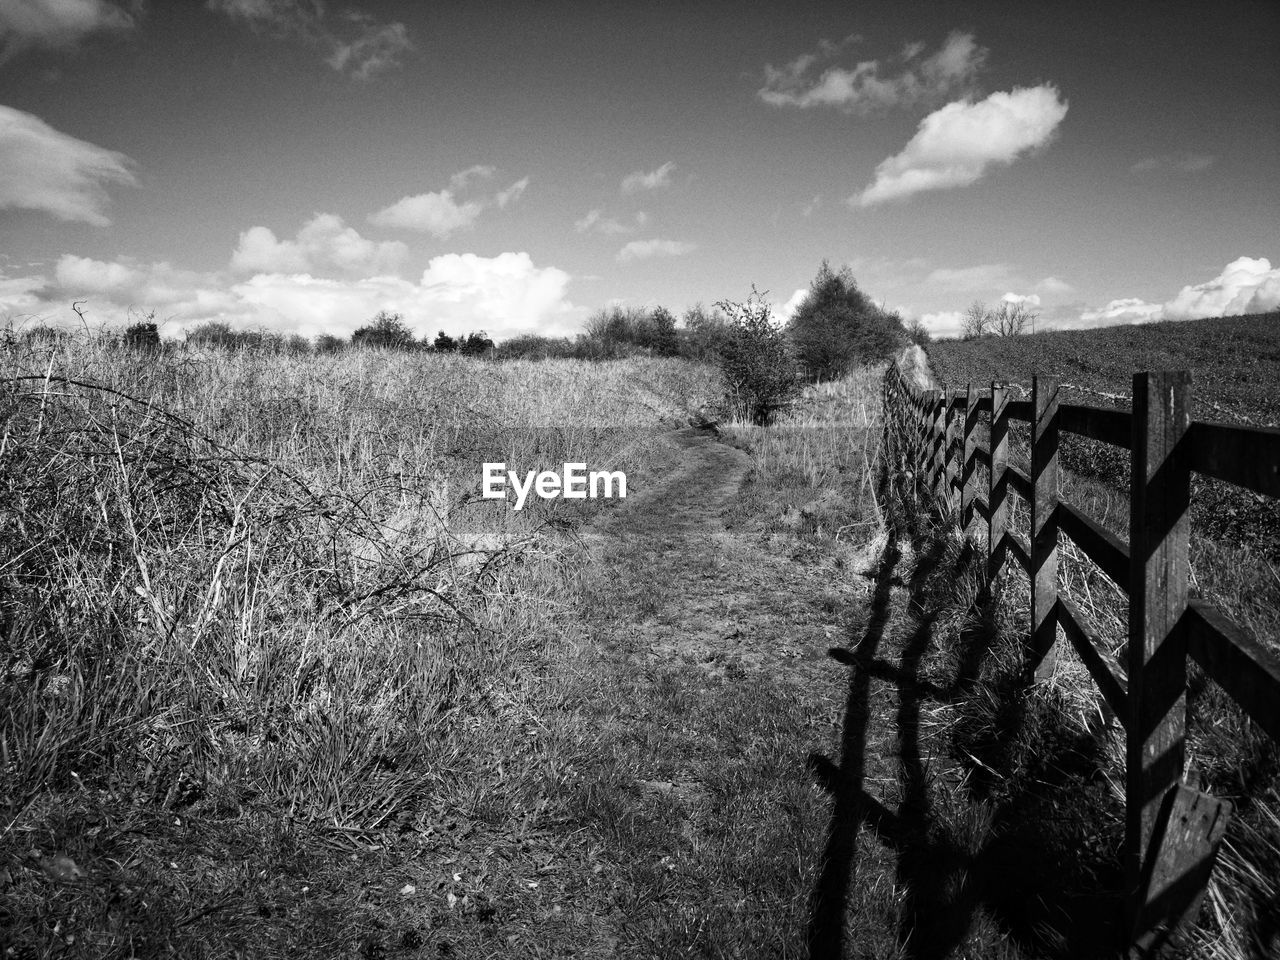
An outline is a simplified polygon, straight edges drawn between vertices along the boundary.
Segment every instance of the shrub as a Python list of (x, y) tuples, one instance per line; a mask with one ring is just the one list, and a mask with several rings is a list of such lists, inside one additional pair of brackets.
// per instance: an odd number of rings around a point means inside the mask
[(505, 341), (496, 347), (494, 355), (496, 359), (506, 360), (513, 359), (540, 359), (569, 358), (577, 356), (575, 343), (567, 338), (552, 338), (531, 334), (526, 334)]
[(458, 342), (453, 338), (448, 335), (442, 330), (439, 330), (432, 344), (432, 348), (439, 352), (455, 352), (458, 348)]
[(904, 343), (907, 336), (899, 317), (876, 306), (859, 288), (847, 266), (834, 273), (824, 260), (809, 290), (787, 327), (798, 357), (812, 379), (836, 379), (856, 364), (873, 362), (887, 357)]
[(369, 324), (356, 330), (351, 337), (354, 345), (391, 349), (410, 350), (415, 346), (414, 337), (405, 323), (401, 314), (379, 311)]
[(458, 351), (465, 356), (484, 356), (494, 349), (494, 342), (482, 331), (469, 333), (467, 337), (461, 339), (458, 344)]
[(322, 334), (316, 340), (315, 346), (316, 352), (328, 354), (337, 353), (345, 349), (348, 345), (346, 340), (331, 334)]
[(717, 304), (729, 318), (730, 326), (720, 345), (719, 364), (729, 404), (756, 425), (767, 425), (778, 411), (800, 392), (801, 378), (784, 330), (774, 323), (769, 305), (755, 288), (745, 303), (722, 301)]
[(229, 349), (247, 349), (261, 347), (265, 338), (261, 331), (233, 330), (229, 323), (218, 321), (211, 321), (193, 328), (187, 333), (186, 342), (191, 345)]
[(729, 320), (718, 307), (709, 310), (699, 302), (686, 311), (682, 318), (683, 329), (679, 333), (679, 354), (689, 359), (703, 361), (714, 360), (719, 356), (722, 345), (730, 334), (731, 326)]
[(153, 320), (134, 322), (126, 328), (123, 335), (123, 342), (125, 346), (131, 349), (143, 351), (154, 351), (160, 349), (161, 343), (157, 325)]

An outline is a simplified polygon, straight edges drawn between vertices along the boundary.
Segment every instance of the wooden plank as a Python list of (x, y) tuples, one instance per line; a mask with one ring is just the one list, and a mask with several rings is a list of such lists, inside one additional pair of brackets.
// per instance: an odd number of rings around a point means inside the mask
[(985, 520), (989, 521), (990, 515), (990, 511), (987, 499), (979, 494), (975, 494), (972, 505), (973, 510)]
[(1066, 636), (1076, 650), (1109, 705), (1124, 726), (1128, 727), (1128, 703), (1127, 680), (1102, 651), (1101, 641), (1088, 625), (1088, 620), (1069, 598), (1064, 595), (1059, 595), (1054, 614), (1056, 623), (1061, 625)]
[(1032, 569), (1030, 547), (1024, 538), (1014, 530), (1007, 530), (1005, 536), (1006, 542), (1010, 552), (1029, 575)]
[(961, 443), (957, 451), (957, 442), (960, 432), (958, 428), (961, 416), (953, 401), (958, 392), (947, 391), (944, 401), (944, 443), (945, 473), (944, 477), (945, 493), (948, 514), (954, 514), (958, 505), (955, 493), (958, 487), (958, 477), (961, 471), (958, 462), (958, 457), (963, 448)]
[(989, 468), (991, 463), (991, 456), (987, 445), (975, 442), (974, 453), (976, 460)]
[(1191, 424), (1188, 436), (1191, 469), (1268, 496), (1280, 498), (1280, 429), (1248, 427), (1236, 425), (1196, 421)]
[(1070, 404), (1061, 404), (1059, 408), (1059, 429), (1064, 432), (1077, 434), (1125, 448), (1129, 448), (1131, 443), (1131, 416), (1128, 412), (1112, 409)]
[(1232, 804), (1178, 783), (1163, 799), (1158, 827), (1149, 862), (1144, 865), (1142, 905), (1130, 940), (1142, 956), (1152, 956), (1171, 943), (1181, 927), (1195, 919), (1205, 892), (1221, 841), (1232, 811)]
[(1194, 599), (1189, 601), (1184, 619), (1186, 624), (1188, 653), (1241, 707), (1273, 740), (1280, 742), (1280, 658), (1211, 604)]
[(1130, 931), (1146, 908), (1141, 885), (1141, 868), (1149, 859), (1161, 804), (1180, 779), (1184, 765), (1186, 704), (1186, 632), (1178, 628), (1188, 599), (1189, 472), (1184, 441), (1190, 421), (1190, 376), (1185, 371), (1135, 374), (1133, 379), (1128, 664), (1130, 725), (1126, 746), (1126, 839), (1124, 851)]
[(1013, 473), (1025, 482), (1027, 489), (1021, 494), (1031, 502), (1031, 545), (1028, 568), (1030, 580), (1031, 633), (1028, 663), (1034, 677), (1044, 679), (1052, 674), (1056, 660), (1058, 580), (1058, 514), (1060, 497), (1058, 466), (1058, 428), (1059, 386), (1055, 379), (1034, 377), (1032, 389), (1031, 452), (1031, 478), (1026, 478), (1019, 470)]
[(1130, 560), (1130, 551), (1127, 544), (1102, 526), (1095, 520), (1066, 501), (1061, 501), (1058, 508), (1060, 527), (1110, 579), (1123, 589), (1129, 590)]
[(1007, 494), (1008, 484), (1006, 469), (1008, 457), (1008, 419), (1007, 414), (1008, 392), (1004, 384), (992, 383), (993, 410), (990, 428), (989, 510), (988, 519), (988, 557), (987, 574), (989, 582), (994, 582), (1003, 567), (1006, 549), (1005, 535), (1009, 528), (1010, 506)]
[(1028, 475), (1019, 468), (1012, 464), (1007, 464), (1006, 469), (1009, 486), (1024, 499), (1030, 501), (1032, 497), (1032, 483)]
[(950, 492), (948, 484), (947, 441), (948, 441), (945, 396), (941, 391), (934, 391), (934, 404), (932, 410), (933, 444), (932, 453), (934, 465), (933, 492), (935, 507), (944, 513), (948, 512), (950, 500)]
[(978, 415), (975, 392), (971, 384), (967, 384), (964, 409), (962, 448), (963, 452), (961, 486), (961, 525), (963, 535), (967, 537), (973, 521), (974, 509), (974, 501), (977, 493), (976, 480), (976, 434), (978, 423)]

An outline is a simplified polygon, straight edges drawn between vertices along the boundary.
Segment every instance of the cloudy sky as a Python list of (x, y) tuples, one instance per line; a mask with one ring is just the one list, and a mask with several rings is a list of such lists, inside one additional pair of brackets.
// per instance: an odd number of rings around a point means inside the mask
[(170, 336), (207, 319), (291, 332), (347, 334), (382, 308), (401, 312), (417, 332), (573, 333), (591, 312), (615, 301), (673, 309), (765, 291), (783, 312), (826, 260), (847, 265), (870, 296), (946, 334), (973, 299), (1029, 298), (1046, 328), (1263, 311), (1280, 305), (1280, 5), (1269, 0), (1199, 3), (718, 2), (302, 0), (0, 0), (0, 320), (68, 322), (75, 299), (92, 322), (120, 323), (154, 312)]

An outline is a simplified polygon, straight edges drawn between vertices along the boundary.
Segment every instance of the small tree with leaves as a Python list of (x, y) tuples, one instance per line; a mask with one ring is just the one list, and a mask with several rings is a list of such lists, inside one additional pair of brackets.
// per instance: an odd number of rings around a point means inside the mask
[(836, 379), (856, 364), (876, 361), (888, 356), (907, 339), (899, 317), (875, 305), (867, 295), (859, 289), (850, 270), (845, 266), (835, 272), (824, 259), (806, 295), (791, 319), (788, 329), (800, 360), (814, 379)]
[(454, 338), (448, 335), (443, 330), (439, 330), (431, 346), (435, 351), (443, 353), (455, 352), (458, 348), (458, 341)]
[(483, 330), (468, 334), (465, 338), (461, 338), (458, 343), (458, 351), (465, 356), (484, 356), (494, 349), (494, 343)]
[(369, 324), (358, 329), (352, 335), (353, 345), (408, 350), (414, 348), (414, 339), (401, 314), (379, 311)]
[(753, 286), (751, 295), (743, 304), (726, 300), (716, 304), (730, 319), (730, 327), (720, 347), (719, 363), (728, 402), (756, 425), (766, 425), (773, 420), (777, 412), (800, 392), (802, 378), (784, 330), (773, 321), (770, 306)]

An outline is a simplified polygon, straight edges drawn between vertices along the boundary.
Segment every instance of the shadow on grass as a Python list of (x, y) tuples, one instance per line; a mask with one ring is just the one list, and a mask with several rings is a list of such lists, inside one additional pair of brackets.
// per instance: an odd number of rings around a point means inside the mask
[[(944, 684), (921, 676), (921, 665), (933, 645), (935, 623), (947, 611), (948, 591), (938, 589), (939, 577), (950, 583), (973, 568), (976, 559), (967, 543), (949, 563), (945, 539), (912, 530), (916, 560), (907, 582), (908, 634), (894, 644), (884, 641), (896, 615), (891, 590), (901, 579), (902, 553), (891, 536), (880, 558), (867, 626), (856, 647), (830, 650), (833, 659), (852, 667), (839, 764), (815, 753), (808, 766), (834, 800), (823, 867), (812, 899), (809, 947), (812, 958), (839, 958), (846, 949), (846, 911), (851, 885), (858, 883), (857, 837), (864, 824), (897, 855), (895, 883), (902, 896), (897, 937), (901, 955), (916, 960), (942, 960), (966, 943), (980, 910), (990, 916), (1007, 937), (1040, 957), (1112, 957), (1117, 940), (1119, 865), (1112, 843), (1114, 804), (1108, 800), (1098, 742), (1069, 728), (1051, 702), (1030, 695), (1020, 669), (983, 668), (1000, 636), (994, 620), (996, 602), (988, 588), (982, 587), (950, 652), (955, 675)], [(951, 744), (970, 768), (967, 822), (982, 839), (968, 842), (934, 810), (927, 759), (921, 752), (920, 717), (927, 701), (954, 704), (959, 717)], [(895, 731), (901, 803), (892, 811), (864, 790), (868, 733), (875, 716), (871, 696), (874, 678), (896, 685)]]

